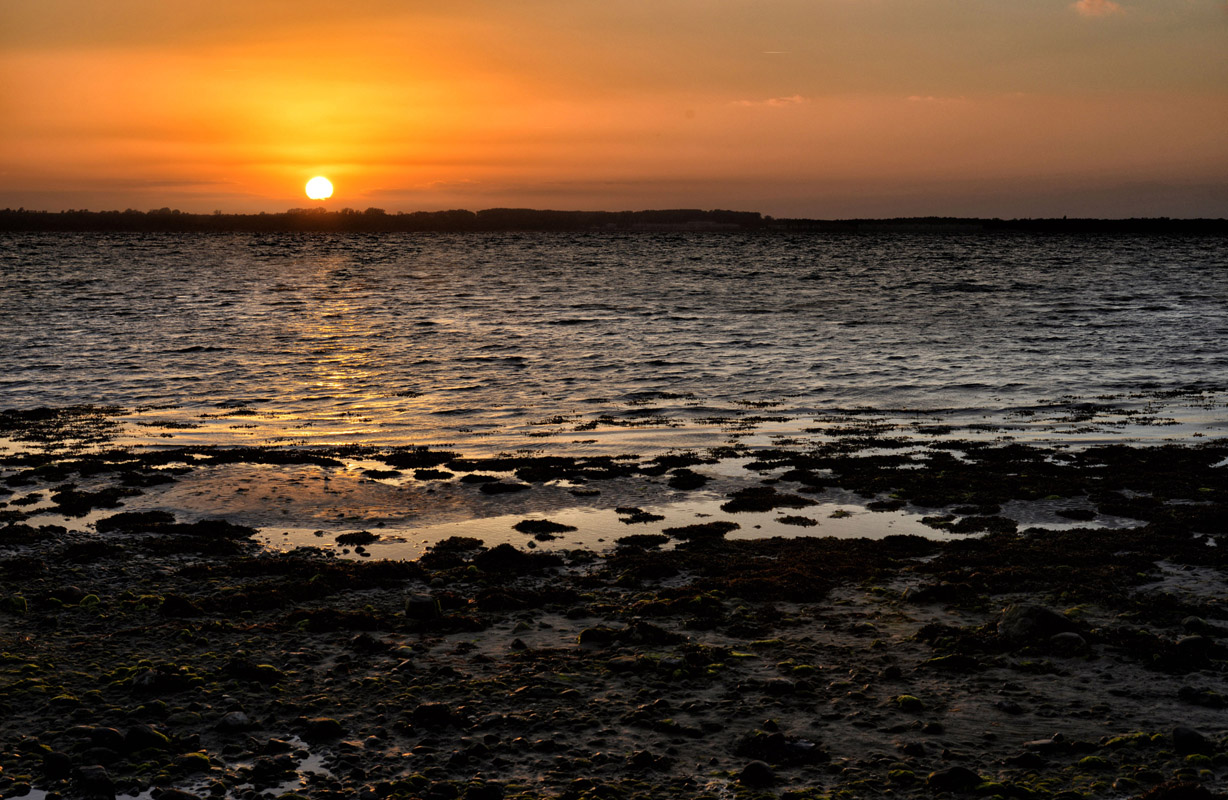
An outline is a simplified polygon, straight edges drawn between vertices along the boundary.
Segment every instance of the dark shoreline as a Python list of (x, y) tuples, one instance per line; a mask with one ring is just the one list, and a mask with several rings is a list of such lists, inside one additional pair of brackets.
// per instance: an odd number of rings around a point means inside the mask
[[(190, 448), (167, 452), (108, 451), (101, 417), (81, 412), (8, 412), (3, 433), (22, 434), (29, 451), (1, 457), (7, 527), (0, 527), (0, 712), (0, 794), (21, 797), (32, 786), (52, 797), (105, 797), (154, 789), (154, 797), (427, 798), (431, 800), (706, 798), (809, 800), (889, 796), (1036, 798), (1209, 797), (1228, 780), (1228, 538), (1228, 482), (1222, 481), (1228, 441), (1213, 439), (1194, 446), (1100, 447), (1074, 453), (1016, 444), (945, 443), (920, 467), (882, 450), (864, 430), (822, 449), (759, 451), (757, 489), (728, 494), (727, 517), (764, 505), (804, 515), (806, 495), (824, 482), (847, 485), (884, 510), (903, 502), (934, 509), (934, 524), (991, 532), (943, 544), (918, 537), (726, 540), (719, 522), (670, 532), (678, 546), (660, 550), (660, 537), (629, 537), (609, 552), (540, 552), (457, 537), (436, 543), (420, 561), (345, 561), (319, 549), (263, 552), (241, 525), (123, 512), (122, 501), (213, 462), (329, 464), (342, 451)], [(600, 484), (618, 472), (695, 486), (707, 463), (703, 457), (645, 461), (553, 458), (479, 459), (415, 448), (394, 448), (381, 456), (406, 468), (508, 473), (526, 495), (552, 480)], [(1131, 529), (1018, 530), (994, 508), (1005, 501), (1050, 496), (1086, 499), (1084, 514), (1129, 513), (1145, 524)], [(51, 494), (66, 515), (113, 507), (94, 533), (25, 525), (17, 498)], [(93, 438), (94, 454), (63, 447)]]
[(769, 234), (798, 233), (875, 234), (888, 233), (1102, 235), (1228, 236), (1228, 220), (1152, 218), (1120, 219), (998, 219), (935, 217), (836, 220), (773, 218), (756, 212), (686, 209), (614, 212), (517, 209), (454, 210), (433, 212), (389, 213), (381, 209), (327, 211), (321, 208), (295, 209), (282, 213), (238, 214), (193, 214), (167, 208), (147, 212), (70, 210), (55, 212), (21, 209), (0, 209), (0, 232), (266, 233), (589, 232), (638, 233), (687, 232), (693, 233), (754, 232)]

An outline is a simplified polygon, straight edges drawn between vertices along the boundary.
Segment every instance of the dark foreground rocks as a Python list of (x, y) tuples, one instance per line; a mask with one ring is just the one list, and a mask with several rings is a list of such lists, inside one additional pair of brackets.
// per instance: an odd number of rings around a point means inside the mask
[[(540, 554), (468, 540), (447, 541), (420, 563), (342, 561), (311, 549), (274, 556), (247, 549), (166, 554), (150, 532), (118, 536), (83, 561), (71, 557), (92, 535), (0, 529), (4, 550), (0, 713), (0, 793), (19, 797), (32, 787), (70, 797), (152, 796), (353, 798), (918, 797), (1214, 797), (1227, 776), (1223, 556), (1184, 537), (1152, 531), (1120, 532), (1112, 544), (1088, 532), (1081, 547), (1059, 538), (1074, 569), (1052, 569), (1035, 534), (938, 545), (910, 539), (873, 543), (812, 539), (739, 542), (692, 536), (668, 552), (627, 543), (610, 554)], [(1189, 660), (1181, 642), (1192, 634), (1208, 640)]]
[[(890, 510), (906, 503), (942, 510), (952, 531), (975, 527), (985, 534), (944, 544), (918, 538), (728, 540), (738, 523), (717, 518), (652, 534), (627, 531), (609, 553), (538, 551), (461, 536), (439, 542), (417, 562), (347, 561), (312, 547), (279, 554), (258, 551), (244, 527), (216, 521), (184, 522), (163, 511), (105, 511), (89, 534), (33, 523), (31, 504), (10, 506), (0, 528), (0, 796), (280, 798), (474, 800), (693, 798), (1200, 798), (1222, 796), (1228, 776), (1228, 548), (1221, 450), (1093, 448), (1078, 455), (972, 444), (924, 455), (761, 452), (751, 468), (773, 474), (771, 487), (733, 493), (726, 513), (805, 508), (823, 483), (841, 483)], [(699, 460), (511, 459), (468, 461), (454, 453), (403, 449), (382, 458), (396, 469), (515, 476), (468, 481), (516, 497), (547, 481), (598, 482), (614, 476), (696, 480), (684, 471)], [(9, 459), (4, 484), (72, 511), (107, 509), (123, 495), (82, 482), (102, 474), (135, 489), (173, 476), (184, 453)], [(1146, 525), (1121, 529), (1024, 530), (984, 522), (1013, 500), (1052, 498), (1073, 504), (1085, 496), (1101, 515), (1131, 513)], [(253, 450), (197, 452), (195, 462), (332, 463), (345, 454)], [(524, 538), (551, 534), (549, 520), (532, 518)], [(618, 510), (630, 528), (650, 514), (629, 506)]]

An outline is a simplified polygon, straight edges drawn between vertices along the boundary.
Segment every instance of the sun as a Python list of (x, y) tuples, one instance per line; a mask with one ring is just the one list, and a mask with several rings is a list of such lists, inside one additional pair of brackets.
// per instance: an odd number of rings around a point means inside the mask
[(313, 200), (325, 200), (332, 196), (333, 192), (333, 185), (328, 179), (322, 176), (317, 176), (310, 179), (307, 183), (305, 188), (307, 196)]

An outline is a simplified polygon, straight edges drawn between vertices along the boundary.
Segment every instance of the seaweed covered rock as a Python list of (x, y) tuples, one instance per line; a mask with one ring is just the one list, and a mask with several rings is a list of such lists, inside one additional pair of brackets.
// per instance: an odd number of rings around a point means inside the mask
[(1071, 620), (1058, 612), (1042, 606), (1025, 603), (1014, 603), (1004, 609), (997, 623), (997, 635), (1003, 642), (1013, 645), (1022, 645), (1046, 641), (1056, 635), (1070, 632), (1077, 633), (1079, 629)]
[(779, 508), (800, 508), (818, 504), (815, 500), (795, 495), (779, 492), (772, 487), (751, 487), (734, 492), (729, 495), (730, 500), (721, 506), (721, 510), (727, 513), (746, 512), (760, 512), (769, 511)]
[(561, 558), (552, 554), (540, 553), (530, 553), (520, 550), (509, 544), (504, 543), (493, 548), (479, 553), (473, 557), (472, 563), (484, 572), (521, 574), (534, 572), (563, 564)]

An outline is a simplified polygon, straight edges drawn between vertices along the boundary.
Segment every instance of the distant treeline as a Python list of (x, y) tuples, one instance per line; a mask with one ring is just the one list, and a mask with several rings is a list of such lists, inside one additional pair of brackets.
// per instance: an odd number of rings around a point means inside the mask
[(757, 212), (689, 209), (623, 212), (592, 212), (519, 209), (457, 210), (392, 214), (380, 209), (326, 211), (318, 208), (290, 210), (284, 213), (236, 214), (193, 214), (165, 208), (151, 211), (84, 211), (43, 212), (21, 209), (0, 211), (0, 230), (47, 231), (184, 232), (444, 232), (634, 230), (746, 230), (763, 228), (767, 220)]
[(517, 209), (457, 210), (431, 212), (389, 213), (381, 209), (327, 211), (319, 208), (293, 209), (283, 213), (237, 214), (193, 214), (165, 208), (144, 212), (71, 210), (59, 212), (0, 209), (0, 231), (91, 232), (326, 232), (349, 233), (536, 231), (774, 231), (864, 233), (885, 232), (937, 232), (958, 233), (995, 232), (1228, 235), (1228, 220), (1222, 219), (989, 219), (934, 217), (836, 220), (777, 219), (754, 212), (688, 209), (609, 212)]

